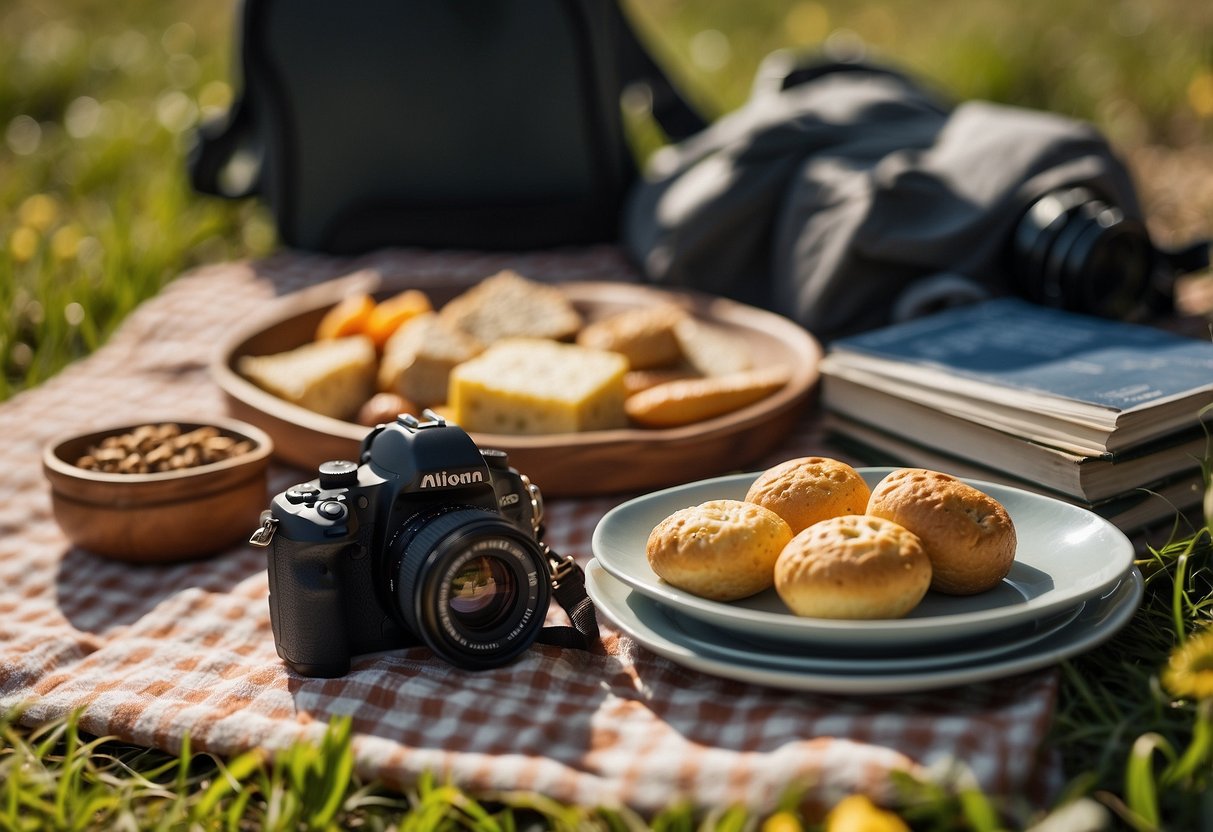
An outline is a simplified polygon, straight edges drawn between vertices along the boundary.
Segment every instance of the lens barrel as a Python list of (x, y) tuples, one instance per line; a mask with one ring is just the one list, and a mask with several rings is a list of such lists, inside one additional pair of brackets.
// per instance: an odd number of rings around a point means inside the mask
[(389, 548), (392, 600), (401, 622), (437, 654), (456, 666), (471, 669), (497, 667), (511, 662), (530, 646), (542, 627), (550, 599), (550, 583), (545, 555), (537, 543), (514, 525), (495, 513), (474, 507), (451, 507), (422, 513), (410, 517)]
[(1013, 235), (1011, 258), (1012, 279), (1016, 289), (1028, 299), (1044, 305), (1109, 317), (1128, 317), (1140, 306), (1150, 288), (1155, 264), (1155, 252), (1143, 223), (1125, 215), (1119, 207), (1106, 203), (1088, 188), (1070, 187), (1045, 193), (1024, 213)]

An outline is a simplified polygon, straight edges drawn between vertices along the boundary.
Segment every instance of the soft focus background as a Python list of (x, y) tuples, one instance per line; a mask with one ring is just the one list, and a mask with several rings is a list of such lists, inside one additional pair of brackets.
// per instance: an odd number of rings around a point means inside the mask
[[(233, 0), (124, 0), (4, 0), (0, 5), (0, 306), (8, 311), (0, 325), (0, 400), (55, 373), (65, 363), (96, 347), (131, 308), (177, 274), (196, 264), (270, 253), (276, 245), (272, 222), (257, 202), (229, 203), (193, 196), (185, 180), (183, 160), (190, 131), (201, 120), (222, 112), (233, 98)], [(1107, 133), (1135, 170), (1156, 237), (1165, 244), (1213, 232), (1213, 3), (1184, 0), (947, 0), (851, 0), (630, 0), (626, 4), (645, 37), (698, 104), (711, 115), (724, 112), (744, 101), (758, 61), (774, 49), (787, 47), (888, 60), (930, 79), (954, 98), (982, 98), (1051, 110), (1091, 120)]]

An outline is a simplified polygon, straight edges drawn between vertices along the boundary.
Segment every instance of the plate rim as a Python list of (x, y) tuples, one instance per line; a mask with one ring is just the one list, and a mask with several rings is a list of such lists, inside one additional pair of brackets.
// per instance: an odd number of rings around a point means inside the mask
[[(843, 673), (847, 665), (874, 665), (879, 672), (898, 673), (900, 667), (911, 667), (916, 661), (933, 662), (929, 669), (943, 669), (996, 659), (1000, 656), (1017, 652), (1054, 635), (1074, 622), (1084, 611), (1090, 601), (1081, 601), (1072, 608), (1068, 608), (1048, 617), (1057, 621), (1032, 634), (995, 645), (966, 650), (965, 646), (978, 639), (961, 642), (948, 642), (948, 653), (923, 652), (909, 655), (862, 654), (854, 657), (801, 655), (777, 652), (780, 643), (773, 641), (766, 645), (752, 642), (746, 643), (753, 650), (750, 654), (763, 660), (778, 663), (778, 669), (796, 671), (795, 662), (803, 662), (807, 672), (833, 672), (827, 665), (833, 664)], [(636, 593), (668, 619), (686, 641), (689, 648), (696, 649), (701, 645), (709, 651), (717, 651), (717, 658), (729, 660), (730, 654), (745, 655), (745, 649), (717, 645), (699, 635), (689, 632), (677, 619), (684, 619), (728, 635), (725, 629), (682, 614), (659, 603), (642, 593)], [(734, 633), (739, 638), (745, 638), (743, 633)], [(792, 647), (785, 641), (782, 647)], [(810, 667), (817, 663), (821, 666), (816, 668)]]
[[(643, 594), (715, 626), (755, 633), (772, 640), (837, 643), (852, 646), (874, 646), (883, 635), (897, 645), (937, 640), (940, 632), (961, 629), (974, 635), (1014, 623), (1041, 617), (1102, 594), (1121, 580), (1134, 563), (1134, 550), (1128, 537), (1107, 520), (1079, 506), (1015, 487), (964, 477), (958, 479), (986, 491), (1011, 492), (1030, 500), (1060, 505), (1065, 511), (1083, 512), (1115, 536), (1124, 566), (1102, 581), (1077, 593), (1056, 596), (1047, 601), (1028, 599), (1024, 604), (994, 608), (1008, 612), (996, 615), (992, 610), (978, 610), (928, 618), (845, 620), (797, 617), (792, 614), (751, 610), (698, 597), (663, 582), (656, 583), (628, 573), (621, 565), (603, 557), (605, 531), (618, 515), (648, 501), (665, 497), (674, 492), (736, 484), (756, 478), (762, 472), (746, 472), (706, 479), (662, 489), (632, 498), (610, 509), (597, 523), (591, 537), (591, 551), (605, 571)], [(856, 467), (861, 474), (880, 477), (900, 467), (895, 466)], [(761, 625), (773, 628), (778, 632), (760, 629)]]
[(1055, 640), (1043, 640), (1027, 646), (1024, 655), (996, 658), (992, 661), (916, 673), (853, 675), (842, 673), (807, 673), (776, 668), (750, 667), (734, 662), (701, 656), (658, 632), (634, 633), (635, 623), (618, 621), (619, 613), (613, 603), (604, 603), (600, 577), (615, 581), (624, 592), (636, 591), (609, 573), (595, 558), (586, 567), (586, 587), (592, 601), (620, 631), (654, 653), (678, 665), (725, 679), (789, 690), (828, 694), (863, 695), (891, 695), (955, 687), (1023, 674), (1044, 668), (1100, 646), (1127, 625), (1137, 610), (1144, 593), (1144, 579), (1136, 566), (1131, 567), (1122, 579), (1101, 596), (1098, 604), (1088, 604), (1075, 620), (1060, 630), (1072, 640), (1061, 648), (1055, 647)]

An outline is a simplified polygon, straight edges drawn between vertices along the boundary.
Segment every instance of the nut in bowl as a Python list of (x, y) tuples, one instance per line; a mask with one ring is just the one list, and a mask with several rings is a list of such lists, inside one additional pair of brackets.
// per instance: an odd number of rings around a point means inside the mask
[(256, 525), (267, 498), (267, 468), (272, 449), (271, 438), (258, 428), (234, 420), (218, 419), (205, 422), (164, 420), (115, 426), (50, 441), (43, 450), (43, 471), (50, 485), (53, 515), (68, 539), (76, 546), (106, 558), (138, 563), (166, 563), (195, 559), (220, 552), (244, 540)]

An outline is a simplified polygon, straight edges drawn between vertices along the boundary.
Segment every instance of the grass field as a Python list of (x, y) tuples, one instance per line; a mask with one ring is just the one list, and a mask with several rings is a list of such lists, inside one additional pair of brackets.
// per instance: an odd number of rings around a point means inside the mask
[[(190, 194), (182, 160), (198, 121), (222, 112), (234, 95), (231, 59), (232, 1), (138, 0), (8, 0), (0, 6), (0, 308), (0, 401), (53, 375), (68, 362), (98, 347), (135, 305), (192, 265), (267, 254), (277, 247), (272, 221), (255, 202), (222, 203)], [(819, 2), (812, 0), (632, 0), (628, 5), (655, 49), (706, 112), (721, 113), (743, 102), (761, 56), (783, 47), (887, 59), (920, 74), (957, 99), (977, 97), (1064, 113), (1096, 122), (1132, 162), (1152, 214), (1152, 227), (1164, 240), (1213, 230), (1213, 4), (1173, 0), (1080, 0)], [(287, 760), (176, 760), (75, 736), (70, 722), (32, 733), (5, 720), (0, 737), (0, 828), (176, 828), (180, 827), (303, 828), (331, 823), (366, 827), (512, 829), (530, 817), (560, 828), (632, 829), (639, 821), (544, 804), (538, 796), (520, 800), (516, 816), (437, 786), (408, 796), (380, 794), (372, 785), (327, 782), (346, 754), (339, 729), (330, 746), (299, 749)], [(1141, 563), (1150, 577), (1147, 606), (1113, 650), (1100, 650), (1067, 665), (1054, 741), (1077, 776), (1071, 791), (1097, 800), (1135, 829), (1194, 829), (1213, 820), (1206, 793), (1213, 782), (1213, 644), (1196, 635), (1213, 617), (1209, 533), (1180, 527), (1174, 540)], [(997, 829), (999, 813), (976, 796), (921, 795), (904, 815), (915, 829)], [(1163, 667), (1186, 644), (1193, 688), (1164, 684)], [(727, 814), (712, 820), (713, 829), (753, 828), (757, 820)], [(676, 811), (655, 826), (691, 830), (695, 821)], [(304, 799), (321, 782), (324, 801)]]
[[(273, 224), (256, 202), (228, 204), (191, 195), (184, 178), (183, 156), (197, 122), (223, 112), (233, 96), (232, 3), (134, 0), (118, 5), (86, 0), (9, 0), (0, 9), (0, 304), (10, 311), (0, 327), (0, 400), (53, 374), (63, 363), (96, 347), (135, 304), (192, 264), (267, 253), (275, 246)], [(1213, 6), (1177, 0), (1120, 0), (1108, 3), (976, 0), (965, 3), (688, 0), (628, 3), (643, 35), (706, 113), (721, 113), (743, 102), (760, 58), (778, 48), (792, 48), (893, 61), (915, 72), (956, 98), (979, 97), (1070, 114), (1097, 123), (1129, 155), (1156, 146), (1191, 154), (1210, 172), (1213, 162), (1204, 151), (1213, 132)], [(1157, 176), (1182, 186), (1183, 200), (1164, 190), (1156, 195), (1161, 232), (1213, 228), (1213, 176), (1193, 182), (1189, 163), (1173, 174), (1158, 163)]]

